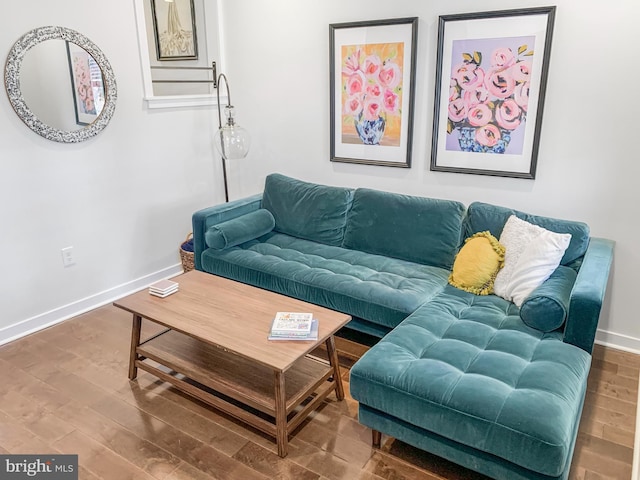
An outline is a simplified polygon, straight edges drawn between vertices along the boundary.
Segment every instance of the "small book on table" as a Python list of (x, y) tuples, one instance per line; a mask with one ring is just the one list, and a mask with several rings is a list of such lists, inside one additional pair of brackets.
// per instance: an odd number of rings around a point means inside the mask
[(179, 283), (168, 280), (162, 280), (157, 282), (149, 286), (149, 293), (152, 295), (163, 298), (174, 293), (178, 291)]
[(279, 340), (310, 340), (317, 339), (318, 329), (317, 320), (313, 319), (313, 313), (284, 312), (277, 312), (272, 324), (268, 339)]

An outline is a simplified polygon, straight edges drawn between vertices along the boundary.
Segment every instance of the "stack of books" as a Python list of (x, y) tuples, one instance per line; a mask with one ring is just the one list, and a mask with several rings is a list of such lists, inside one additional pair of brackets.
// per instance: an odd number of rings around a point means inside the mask
[(271, 340), (295, 340), (299, 341), (310, 340), (318, 340), (318, 322), (311, 313), (283, 312), (277, 312), (272, 324), (268, 339)]
[(149, 294), (162, 298), (166, 297), (178, 291), (178, 283), (168, 280), (161, 280), (149, 286)]

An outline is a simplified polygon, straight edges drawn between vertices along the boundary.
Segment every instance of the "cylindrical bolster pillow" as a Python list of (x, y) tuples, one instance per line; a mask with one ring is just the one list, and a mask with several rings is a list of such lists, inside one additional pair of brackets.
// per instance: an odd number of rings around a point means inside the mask
[(275, 225), (275, 220), (272, 214), (266, 209), (260, 209), (210, 227), (205, 233), (205, 241), (208, 247), (219, 250), (232, 247), (257, 238), (272, 231)]
[(569, 310), (570, 295), (577, 276), (576, 272), (572, 268), (559, 266), (547, 280), (533, 291), (525, 300), (520, 309), (520, 317), (526, 325), (544, 332), (550, 332), (559, 328), (564, 324)]

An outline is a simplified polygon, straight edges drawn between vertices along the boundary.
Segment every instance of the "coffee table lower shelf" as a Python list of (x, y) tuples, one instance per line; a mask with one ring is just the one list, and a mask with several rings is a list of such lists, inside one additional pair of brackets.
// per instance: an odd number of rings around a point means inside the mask
[[(284, 457), (287, 453), (288, 437), (313, 410), (335, 389), (339, 401), (343, 395), (339, 376), (335, 378), (334, 367), (329, 363), (306, 356), (299, 359), (285, 372), (280, 372), (173, 330), (168, 330), (135, 347), (135, 367), (142, 369), (173, 385), (182, 391), (276, 438), (279, 456)], [(166, 366), (170, 372), (160, 367)], [(327, 342), (333, 341), (332, 336)]]

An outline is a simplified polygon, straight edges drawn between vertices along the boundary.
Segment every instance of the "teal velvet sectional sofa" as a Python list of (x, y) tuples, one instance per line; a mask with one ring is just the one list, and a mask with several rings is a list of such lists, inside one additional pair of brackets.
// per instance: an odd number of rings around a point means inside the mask
[[(587, 224), (536, 216), (494, 205), (474, 203), (466, 207), (459, 202), (410, 196), (360, 188), (354, 189), (317, 185), (275, 174), (266, 177), (264, 193), (196, 212), (193, 216), (195, 268), (290, 296), (352, 315), (348, 328), (381, 338), (351, 369), (350, 378), (351, 395), (359, 402), (359, 421), (372, 429), (374, 446), (383, 433), (497, 479), (564, 479), (568, 476), (584, 400), (594, 339), (613, 255), (612, 241), (590, 237)], [(497, 239), (511, 214), (557, 233), (571, 233), (571, 241), (557, 270), (519, 307), (495, 295), (479, 296), (455, 288), (447, 283), (452, 266), (465, 238), (479, 231), (490, 231)]]

